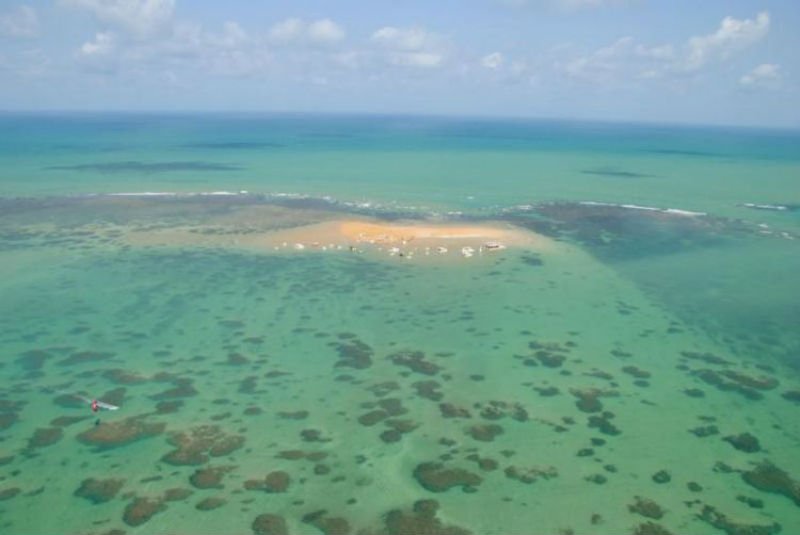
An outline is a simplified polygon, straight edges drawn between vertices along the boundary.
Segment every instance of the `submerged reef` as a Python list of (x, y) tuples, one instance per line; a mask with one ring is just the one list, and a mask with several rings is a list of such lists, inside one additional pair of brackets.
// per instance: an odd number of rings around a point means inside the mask
[(434, 363), (425, 359), (425, 354), (420, 351), (401, 351), (388, 356), (387, 358), (396, 365), (407, 367), (413, 372), (425, 375), (435, 375), (439, 372), (440, 367)]
[(741, 476), (744, 481), (755, 488), (764, 492), (778, 494), (782, 495), (790, 499), (800, 508), (800, 481), (794, 479), (789, 474), (773, 464), (770, 461), (766, 460), (756, 465), (752, 470), (742, 472)]
[(339, 360), (335, 364), (336, 367), (350, 367), (356, 369), (364, 369), (372, 366), (372, 357), (374, 354), (373, 348), (350, 333), (343, 333), (339, 335), (340, 341), (330, 343), (335, 348), (339, 356)]
[(247, 490), (254, 490), (263, 491), (269, 493), (281, 493), (286, 492), (291, 482), (291, 478), (287, 472), (281, 470), (270, 472), (264, 479), (250, 479), (244, 482), (244, 488)]
[(254, 535), (288, 535), (288, 531), (285, 520), (282, 516), (271, 514), (261, 514), (254, 519), (251, 525)]
[(127, 505), (124, 511), (123, 519), (126, 524), (132, 527), (136, 527), (141, 525), (148, 521), (156, 514), (165, 510), (167, 507), (163, 500), (145, 497), (136, 497)]
[(753, 453), (761, 450), (760, 443), (757, 437), (747, 432), (736, 435), (727, 436), (722, 439), (731, 444), (736, 449), (748, 453)]
[(413, 504), (411, 511), (406, 511), (398, 509), (392, 510), (384, 515), (384, 528), (376, 535), (471, 535), (469, 531), (460, 527), (444, 525), (437, 517), (439, 506), (438, 502), (434, 500), (419, 500)]
[(95, 505), (109, 501), (114, 498), (122, 487), (125, 481), (124, 479), (116, 479), (112, 478), (106, 479), (100, 479), (90, 478), (82, 481), (81, 485), (74, 493), (74, 495), (88, 500)]
[(701, 512), (697, 516), (698, 518), (719, 530), (723, 531), (728, 535), (774, 535), (781, 532), (782, 528), (780, 524), (776, 523), (770, 524), (746, 524), (735, 522), (726, 515), (709, 505), (704, 505)]
[(481, 477), (469, 471), (459, 468), (449, 468), (441, 463), (433, 462), (426, 462), (418, 465), (414, 470), (413, 475), (417, 482), (427, 490), (434, 492), (444, 492), (454, 487), (460, 487), (465, 491), (471, 491), (483, 481)]
[(79, 434), (77, 438), (83, 443), (94, 446), (99, 449), (105, 449), (123, 446), (161, 434), (167, 425), (159, 422), (147, 422), (144, 416), (135, 416), (114, 422), (105, 422)]
[(628, 510), (630, 511), (649, 518), (657, 520), (662, 518), (664, 514), (664, 510), (655, 501), (637, 496), (636, 495), (634, 504), (628, 504)]
[(215, 425), (201, 425), (182, 432), (172, 433), (169, 439), (170, 444), (177, 448), (162, 457), (163, 462), (175, 465), (195, 465), (204, 464), (209, 460), (209, 456), (216, 457), (227, 455), (243, 446), (245, 440), (243, 436), (227, 434), (222, 429)]

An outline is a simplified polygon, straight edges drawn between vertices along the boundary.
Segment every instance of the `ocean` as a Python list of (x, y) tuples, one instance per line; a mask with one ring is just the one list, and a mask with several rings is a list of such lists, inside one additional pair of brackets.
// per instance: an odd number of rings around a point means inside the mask
[[(0, 114), (0, 532), (11, 534), (78, 533), (572, 534), (770, 534), (800, 529), (800, 131), (688, 126), (428, 117), (261, 114)], [(463, 237), (486, 228), (503, 229), (522, 240), (492, 253), (484, 239)], [(386, 239), (361, 239), (329, 232), (341, 221), (374, 224)], [(443, 230), (429, 242), (385, 237), (424, 226)], [(91, 411), (92, 398), (120, 409)]]

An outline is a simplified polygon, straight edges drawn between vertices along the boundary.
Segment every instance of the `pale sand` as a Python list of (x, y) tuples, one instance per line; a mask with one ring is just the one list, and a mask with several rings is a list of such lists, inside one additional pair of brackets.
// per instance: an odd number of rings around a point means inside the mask
[(475, 224), (441, 224), (409, 222), (387, 222), (363, 219), (350, 219), (317, 223), (276, 230), (239, 230), (235, 227), (222, 226), (208, 227), (176, 227), (164, 229), (147, 229), (130, 232), (126, 240), (133, 245), (158, 246), (187, 246), (234, 247), (269, 251), (280, 250), (311, 251), (345, 250), (368, 253), (377, 252), (406, 257), (436, 256), (441, 257), (464, 256), (464, 248), (473, 248), (473, 256), (501, 254), (502, 250), (490, 250), (485, 246), (494, 242), (505, 248), (519, 248), (543, 251), (553, 248), (552, 240), (527, 230), (504, 223), (494, 222)]

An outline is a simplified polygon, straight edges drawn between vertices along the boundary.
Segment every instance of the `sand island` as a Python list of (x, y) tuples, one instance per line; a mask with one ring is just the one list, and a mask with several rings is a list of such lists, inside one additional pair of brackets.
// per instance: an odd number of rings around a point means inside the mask
[(385, 221), (366, 217), (318, 222), (278, 229), (256, 229), (237, 226), (182, 226), (157, 229), (137, 229), (128, 233), (127, 239), (132, 245), (147, 246), (186, 246), (231, 247), (265, 251), (347, 251), (410, 259), (423, 257), (444, 258), (470, 258), (488, 253), (496, 254), (507, 248), (544, 250), (553, 246), (551, 239), (503, 222), (468, 222), (448, 223), (409, 221)]

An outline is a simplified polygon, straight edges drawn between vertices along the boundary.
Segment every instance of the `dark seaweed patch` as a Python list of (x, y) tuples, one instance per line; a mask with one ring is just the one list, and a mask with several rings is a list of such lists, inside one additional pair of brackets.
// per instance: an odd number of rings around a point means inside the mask
[(131, 527), (136, 527), (143, 524), (148, 521), (156, 514), (165, 510), (167, 506), (159, 499), (155, 499), (143, 497), (137, 497), (127, 505), (124, 511), (123, 518), (124, 522)]
[(243, 446), (245, 440), (243, 436), (226, 434), (217, 425), (202, 425), (180, 433), (173, 433), (170, 437), (168, 442), (177, 448), (161, 458), (166, 463), (176, 465), (197, 465), (206, 463), (210, 456), (217, 457), (227, 455)]
[(630, 511), (649, 518), (657, 520), (663, 517), (664, 511), (655, 501), (637, 496), (636, 495), (634, 504), (628, 504), (628, 510)]
[(47, 167), (46, 170), (61, 171), (84, 171), (102, 173), (131, 173), (150, 174), (172, 172), (209, 172), (238, 171), (244, 168), (238, 165), (198, 161), (177, 161), (149, 163), (138, 161), (121, 161), (117, 162), (101, 162), (85, 164), (54, 166)]
[(356, 338), (352, 338), (345, 341), (331, 343), (336, 349), (339, 355), (339, 359), (336, 364), (336, 367), (351, 367), (357, 369), (363, 369), (371, 366), (373, 351), (369, 345)]
[(321, 531), (325, 535), (347, 535), (352, 533), (350, 525), (344, 518), (328, 516), (326, 510), (320, 510), (304, 515), (302, 521), (315, 527)]
[(466, 470), (459, 468), (447, 468), (442, 463), (429, 462), (419, 464), (414, 470), (413, 475), (417, 482), (426, 489), (432, 492), (444, 492), (453, 487), (462, 487), (462, 490), (470, 490), (479, 485), (482, 481), (481, 477)]
[(288, 530), (284, 518), (278, 515), (270, 514), (261, 514), (255, 518), (251, 525), (254, 535), (288, 535)]
[(183, 145), (186, 148), (230, 150), (255, 150), (273, 148), (281, 148), (286, 146), (280, 143), (270, 142), (240, 141), (232, 141), (230, 142), (202, 142)]
[(228, 502), (224, 498), (218, 497), (209, 497), (202, 500), (195, 505), (195, 509), (202, 511), (208, 511), (216, 509), (226, 504)]
[(94, 446), (98, 449), (104, 449), (122, 446), (161, 434), (167, 426), (163, 423), (147, 422), (143, 416), (135, 416), (120, 421), (100, 424), (78, 435), (78, 439), (85, 444)]
[(742, 478), (746, 483), (763, 492), (778, 494), (782, 495), (790, 499), (798, 506), (800, 506), (800, 481), (795, 480), (787, 473), (769, 461), (765, 460), (757, 465), (754, 469), (742, 472)]
[(436, 375), (441, 368), (434, 363), (425, 359), (425, 354), (420, 351), (402, 351), (393, 354), (386, 357), (396, 365), (406, 367), (417, 373), (425, 375)]
[(553, 466), (541, 467), (527, 467), (509, 466), (503, 471), (507, 478), (519, 481), (526, 484), (531, 484), (541, 479), (549, 480), (558, 476), (558, 472)]
[(734, 435), (724, 437), (724, 440), (732, 445), (736, 449), (748, 453), (754, 453), (760, 451), (761, 449), (759, 441), (757, 437), (747, 432)]
[(124, 479), (100, 479), (90, 478), (82, 481), (81, 485), (74, 493), (74, 495), (85, 499), (94, 504), (99, 504), (109, 501), (114, 498), (124, 484)]
[(618, 168), (604, 166), (606, 167), (600, 167), (581, 170), (580, 173), (585, 174), (603, 176), (618, 178), (648, 178), (653, 176), (653, 175), (636, 172), (622, 170)]
[(245, 490), (252, 490), (263, 491), (269, 493), (282, 493), (287, 491), (291, 481), (289, 474), (284, 471), (272, 471), (263, 479), (252, 479), (245, 481), (244, 486)]
[(715, 528), (723, 531), (729, 535), (772, 535), (780, 532), (782, 528), (778, 523), (760, 525), (739, 523), (735, 522), (712, 506), (705, 505), (700, 513), (697, 517)]
[(409, 512), (397, 509), (390, 511), (384, 515), (384, 528), (380, 535), (407, 535), (411, 534), (426, 535), (471, 535), (469, 531), (460, 527), (444, 525), (436, 516), (440, 504), (434, 500), (419, 500), (413, 504), (413, 509)]
[(40, 428), (36, 429), (33, 436), (29, 439), (28, 448), (32, 449), (44, 447), (54, 444), (62, 439), (63, 435), (63, 430), (59, 427), (51, 427), (49, 428)]

